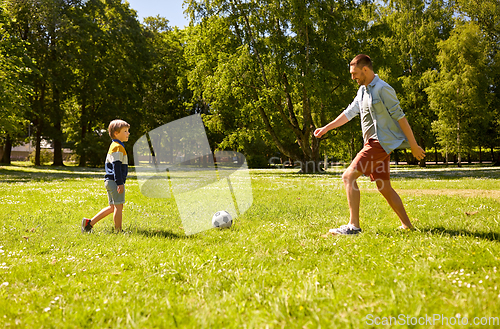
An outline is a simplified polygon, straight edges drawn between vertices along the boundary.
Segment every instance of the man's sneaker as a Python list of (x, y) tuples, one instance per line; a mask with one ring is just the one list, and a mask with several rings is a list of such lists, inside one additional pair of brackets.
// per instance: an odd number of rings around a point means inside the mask
[(92, 225), (90, 224), (91, 220), (86, 218), (83, 218), (82, 223), (81, 229), (82, 233), (89, 232), (93, 231), (92, 230)]
[(398, 226), (398, 230), (403, 231), (415, 231), (415, 228), (413, 227), (409, 228), (402, 225), (399, 228)]
[(359, 228), (356, 228), (355, 226), (351, 224), (346, 224), (348, 225), (343, 225), (338, 228), (328, 230), (330, 234), (339, 235), (353, 235), (361, 233), (363, 231)]

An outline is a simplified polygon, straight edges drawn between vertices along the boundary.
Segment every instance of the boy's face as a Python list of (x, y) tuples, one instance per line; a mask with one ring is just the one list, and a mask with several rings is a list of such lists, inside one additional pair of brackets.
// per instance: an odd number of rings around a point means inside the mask
[(129, 129), (128, 127), (123, 127), (119, 132), (115, 133), (115, 139), (117, 139), (121, 141), (122, 142), (127, 142), (130, 134)]

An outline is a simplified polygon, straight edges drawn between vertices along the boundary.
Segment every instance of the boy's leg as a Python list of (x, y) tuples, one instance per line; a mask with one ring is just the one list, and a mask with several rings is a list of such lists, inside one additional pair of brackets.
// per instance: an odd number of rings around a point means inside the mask
[(109, 205), (109, 206), (104, 208), (92, 218), (90, 223), (92, 227), (93, 226), (99, 221), (114, 212), (115, 206), (113, 205)]
[(360, 227), (359, 221), (360, 203), (360, 191), (356, 181), (356, 180), (363, 174), (352, 167), (350, 167), (343, 173), (342, 177), (346, 191), (350, 213), (350, 224), (351, 224), (358, 228)]
[(377, 186), (378, 189), (398, 216), (401, 222), (405, 228), (412, 229), (413, 227), (407, 214), (401, 199), (395, 190), (391, 186), (390, 180), (376, 180)]
[(121, 231), (122, 229), (122, 220), (123, 204), (118, 204), (114, 206), (114, 213), (113, 217), (116, 231)]

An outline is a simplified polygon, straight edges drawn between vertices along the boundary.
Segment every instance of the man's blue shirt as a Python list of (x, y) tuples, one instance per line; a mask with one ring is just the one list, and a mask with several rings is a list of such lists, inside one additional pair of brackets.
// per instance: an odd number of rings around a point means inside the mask
[(363, 94), (366, 90), (369, 97), (369, 107), (370, 113), (375, 124), (376, 137), (388, 155), (395, 149), (400, 148), (408, 148), (409, 144), (404, 133), (401, 129), (398, 121), (405, 117), (405, 115), (400, 106), (399, 101), (393, 88), (388, 84), (376, 75), (373, 81), (367, 86), (361, 86), (358, 91), (357, 95), (354, 100), (343, 112), (349, 121), (359, 114), (362, 104)]

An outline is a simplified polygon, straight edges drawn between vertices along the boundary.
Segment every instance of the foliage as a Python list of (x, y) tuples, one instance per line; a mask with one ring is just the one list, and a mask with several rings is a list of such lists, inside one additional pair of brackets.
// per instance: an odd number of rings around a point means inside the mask
[[(492, 149), (500, 144), (500, 91), (499, 93), (500, 80), (500, 2), (493, 0), (487, 0), (483, 1), (473, 0), (459, 0), (457, 3), (459, 11), (462, 15), (476, 22), (485, 36), (485, 40), (488, 44), (488, 73), (490, 76), (490, 85), (491, 101), (487, 110), (491, 113), (491, 120), (483, 122), (476, 130), (477, 134), (476, 144), (489, 147)], [(497, 165), (500, 165), (500, 152), (497, 161)]]
[(30, 71), (31, 59), (25, 55), (26, 42), (9, 33), (9, 25), (12, 24), (9, 20), (7, 11), (0, 6), (0, 139), (11, 139), (14, 143), (11, 145), (17, 145), (16, 140), (24, 137), (24, 128), (28, 122), (25, 118), (25, 113), (28, 109), (28, 100), (31, 90), (31, 83), (27, 77)]
[[(436, 141), (452, 155), (479, 148), (489, 148), (492, 155), (500, 142), (500, 48), (500, 6), (496, 0), (432, 0), (390, 1), (314, 0), (230, 0), (185, 1), (191, 20), (190, 27), (172, 29), (165, 17), (148, 17), (141, 23), (127, 2), (116, 0), (2, 0), (0, 6), (0, 140), (6, 150), (33, 136), (39, 161), (42, 139), (48, 139), (54, 147), (54, 165), (62, 165), (62, 147), (70, 145), (78, 154), (81, 166), (92, 165), (96, 157), (85, 143), (114, 119), (120, 118), (132, 123), (131, 147), (137, 138), (154, 128), (193, 113), (202, 113), (212, 150), (230, 149), (245, 153), (248, 159), (259, 159), (260, 165), (272, 158), (318, 164), (325, 155), (336, 161), (350, 161), (363, 144), (358, 119), (318, 140), (311, 135), (315, 127), (322, 126), (336, 118), (354, 98), (357, 86), (349, 78), (347, 64), (357, 53), (368, 53), (374, 61), (376, 73), (394, 87), (419, 143), (425, 147), (437, 147)], [(444, 121), (438, 105), (432, 106), (429, 92), (439, 86), (434, 79), (442, 79), (443, 65), (438, 53), (445, 53), (444, 44), (456, 44), (468, 23), (474, 23), (480, 35), (481, 61), (471, 66), (484, 71), (483, 89), (463, 97), (478, 98), (472, 118), (461, 122), (462, 137), (459, 144), (455, 140), (456, 121)], [(457, 81), (470, 79), (466, 71), (455, 71)], [(434, 93), (434, 102), (444, 102), (445, 98)], [(466, 51), (456, 45), (455, 51), (465, 56)], [(10, 161), (9, 152), (4, 152), (4, 159)]]
[(140, 126), (133, 129), (138, 129), (138, 136), (143, 134), (166, 123), (182, 118), (192, 112), (192, 92), (188, 87), (187, 76), (189, 68), (186, 60), (184, 57), (184, 48), (187, 41), (187, 31), (169, 28), (168, 21), (160, 17), (149, 17), (144, 20), (145, 30), (145, 35), (148, 41), (148, 48), (151, 53), (151, 65), (148, 70), (147, 80), (145, 80), (145, 89), (144, 102), (142, 108), (143, 117), (140, 121)]
[(330, 116), (332, 105), (343, 90), (340, 86), (347, 84), (346, 60), (354, 54), (345, 51), (355, 43), (357, 28), (362, 29), (364, 22), (357, 17), (356, 12), (362, 6), (350, 1), (340, 2), (318, 1), (277, 1), (264, 0), (252, 2), (228, 1), (191, 2), (188, 11), (194, 21), (199, 23), (190, 29), (191, 42), (186, 51), (193, 69), (190, 73), (190, 83), (196, 96), (210, 106), (211, 114), (216, 114), (230, 122), (224, 124), (225, 130), (239, 132), (246, 129), (265, 130), (266, 142), (273, 145), (286, 157), (303, 161), (319, 161), (319, 142), (311, 133)]
[[(50, 150), (46, 149), (42, 149), (40, 153), (40, 165), (46, 165), (50, 164), (53, 160), (53, 154)], [(29, 160), (34, 166), (36, 161), (35, 159), (36, 157), (36, 152), (34, 149), (29, 155)]]
[(437, 58), (440, 65), (440, 71), (432, 71), (428, 74), (434, 81), (426, 90), (429, 95), (431, 108), (436, 112), (438, 119), (433, 128), (438, 137), (439, 142), (442, 147), (458, 154), (460, 166), (463, 148), (472, 145), (467, 141), (472, 141), (478, 132), (484, 129), (484, 124), (490, 121), (491, 113), (487, 110), (490, 100), (487, 68), (488, 60), (488, 44), (476, 23), (468, 22), (456, 27), (448, 39), (439, 43), (440, 52)]
[[(429, 80), (425, 78), (424, 73), (429, 70), (435, 69), (438, 65), (436, 57), (438, 41), (447, 39), (453, 26), (452, 11), (444, 0), (436, 0), (429, 2), (421, 0), (401, 1), (389, 1), (387, 6), (381, 8), (375, 23), (387, 30), (379, 41), (385, 46), (381, 54), (384, 63), (388, 66), (390, 71), (386, 80), (396, 88), (400, 101), (417, 140), (422, 147), (429, 147), (434, 145), (435, 137), (428, 132), (431, 131), (431, 124), (436, 118), (435, 114), (431, 111), (427, 95), (423, 90), (428, 86)], [(425, 165), (423, 159), (421, 165)]]

